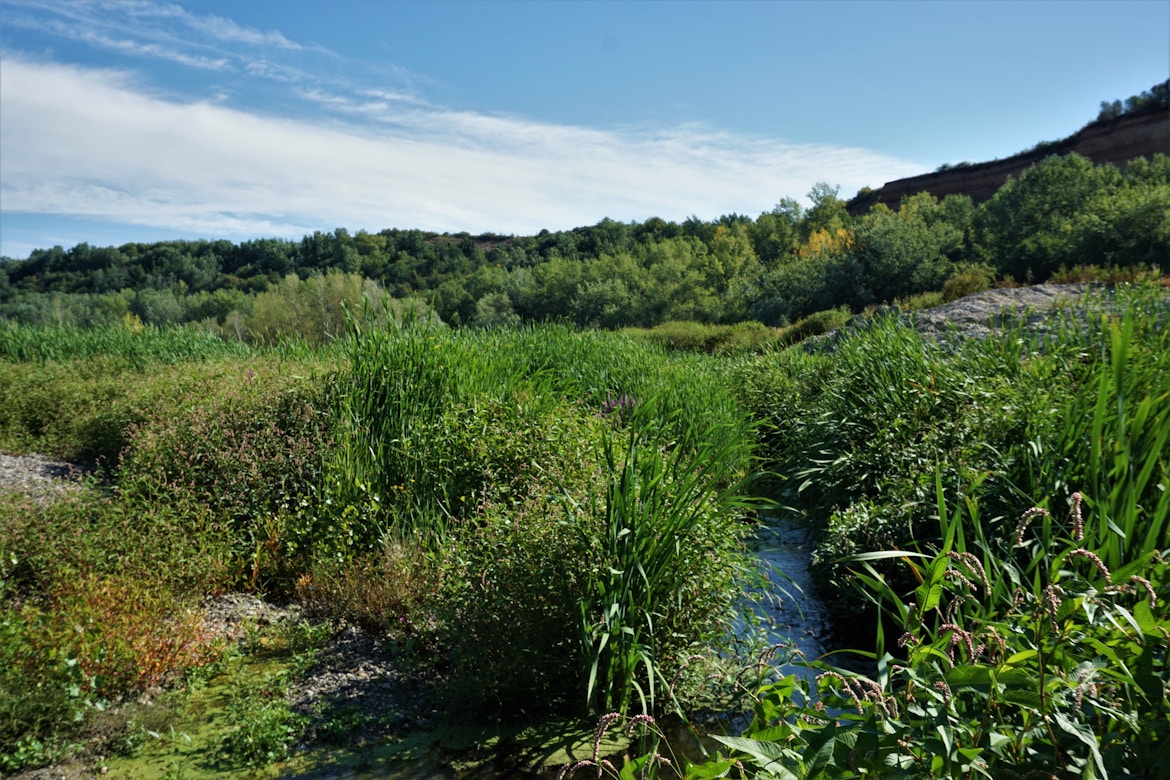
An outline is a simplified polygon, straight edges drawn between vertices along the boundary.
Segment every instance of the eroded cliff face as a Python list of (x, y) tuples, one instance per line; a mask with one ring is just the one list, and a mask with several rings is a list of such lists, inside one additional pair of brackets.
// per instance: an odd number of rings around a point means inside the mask
[(977, 204), (990, 198), (1010, 176), (1016, 177), (1027, 168), (1049, 156), (1076, 153), (1098, 163), (1112, 163), (1123, 169), (1127, 162), (1137, 157), (1151, 157), (1157, 153), (1170, 155), (1170, 109), (1126, 115), (1111, 120), (1094, 122), (1068, 138), (1001, 160), (949, 168), (938, 172), (888, 182), (882, 188), (854, 198), (848, 205), (853, 214), (863, 213), (876, 203), (884, 203), (896, 211), (903, 196), (927, 191), (939, 198), (954, 194), (967, 194)]

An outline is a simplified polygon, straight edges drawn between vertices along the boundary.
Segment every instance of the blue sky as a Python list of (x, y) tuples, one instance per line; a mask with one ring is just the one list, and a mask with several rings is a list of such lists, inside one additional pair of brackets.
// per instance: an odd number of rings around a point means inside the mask
[(375, 0), (205, 2), (0, 0), (0, 254), (21, 259), (35, 248), (185, 238), (299, 237), (314, 230), (399, 228), (525, 234), (593, 224), (605, 217), (627, 221), (762, 213), (784, 197), (802, 198), (818, 180), (839, 186), (843, 196), (945, 164), (1002, 157), (1069, 134), (1094, 118), (1102, 100), (1128, 97), (1170, 77), (1170, 0), (1090, 2), (601, 2), (379, 2)]

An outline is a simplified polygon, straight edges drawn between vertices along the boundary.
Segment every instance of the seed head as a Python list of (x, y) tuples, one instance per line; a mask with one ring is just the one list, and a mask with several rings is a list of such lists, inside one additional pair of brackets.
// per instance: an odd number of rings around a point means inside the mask
[(1015, 536), (1015, 546), (1019, 546), (1023, 544), (1023, 534), (1026, 527), (1032, 518), (1038, 515), (1051, 516), (1047, 510), (1040, 507), (1033, 507), (1022, 514), (1017, 526)]
[(1074, 538), (1077, 542), (1083, 540), (1083, 524), (1081, 508), (1083, 497), (1080, 492), (1074, 492), (1071, 497), (1072, 503), (1071, 511), (1074, 529)]
[(1089, 560), (1093, 563), (1107, 583), (1111, 583), (1111, 575), (1108, 569), (1102, 560), (1094, 553), (1084, 548), (1078, 548), (1069, 553), (1069, 558), (1085, 558)]

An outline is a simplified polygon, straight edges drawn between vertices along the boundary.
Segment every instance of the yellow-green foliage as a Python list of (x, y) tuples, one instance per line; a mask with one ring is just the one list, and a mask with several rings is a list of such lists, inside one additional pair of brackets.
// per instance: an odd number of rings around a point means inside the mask
[(649, 329), (628, 328), (625, 332), (646, 338), (668, 349), (726, 355), (762, 351), (779, 343), (778, 331), (757, 322), (744, 322), (733, 325), (713, 325), (690, 321), (670, 321)]
[(276, 344), (282, 340), (298, 338), (315, 345), (334, 340), (344, 336), (347, 317), (356, 317), (370, 326), (385, 326), (389, 320), (399, 320), (406, 316), (425, 320), (429, 316), (427, 307), (420, 301), (403, 302), (394, 299), (375, 282), (356, 274), (349, 274), (333, 269), (322, 275), (315, 275), (302, 280), (295, 274), (286, 275), (278, 284), (255, 296), (247, 313), (238, 312), (218, 330), (228, 337), (237, 330), (251, 340), (266, 344)]
[(128, 370), (123, 359), (100, 356), (92, 358), (40, 364), (0, 362), (0, 447), (8, 451), (38, 451), (71, 461), (94, 461), (107, 468), (116, 468), (125, 449), (136, 435), (158, 436), (158, 428), (179, 429), (186, 425), (201, 424), (215, 408), (245, 417), (259, 405), (280, 404), (282, 395), (315, 386), (324, 367), (290, 363), (276, 357), (242, 357), (212, 362), (154, 363), (138, 371)]

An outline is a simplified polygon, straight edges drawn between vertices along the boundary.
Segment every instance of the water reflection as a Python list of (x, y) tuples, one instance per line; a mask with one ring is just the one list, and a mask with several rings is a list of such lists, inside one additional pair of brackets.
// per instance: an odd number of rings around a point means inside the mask
[[(830, 646), (831, 625), (826, 607), (817, 595), (810, 571), (812, 544), (811, 530), (795, 521), (766, 517), (751, 542), (752, 550), (759, 556), (770, 582), (761, 600), (751, 605), (752, 610), (762, 623), (768, 643), (787, 645), (794, 657), (811, 661), (822, 657)], [(786, 654), (782, 651), (778, 657), (783, 663)]]
[(765, 632), (765, 641), (774, 644), (783, 644), (790, 651), (777, 653), (777, 663), (783, 673), (795, 673), (811, 678), (809, 670), (791, 662), (823, 660), (830, 664), (865, 673), (872, 663), (857, 655), (840, 652), (846, 639), (845, 632), (835, 632), (828, 607), (818, 594), (810, 570), (815, 533), (805, 524), (789, 518), (765, 517), (749, 544), (764, 566), (770, 583), (758, 602), (747, 605), (759, 620)]

